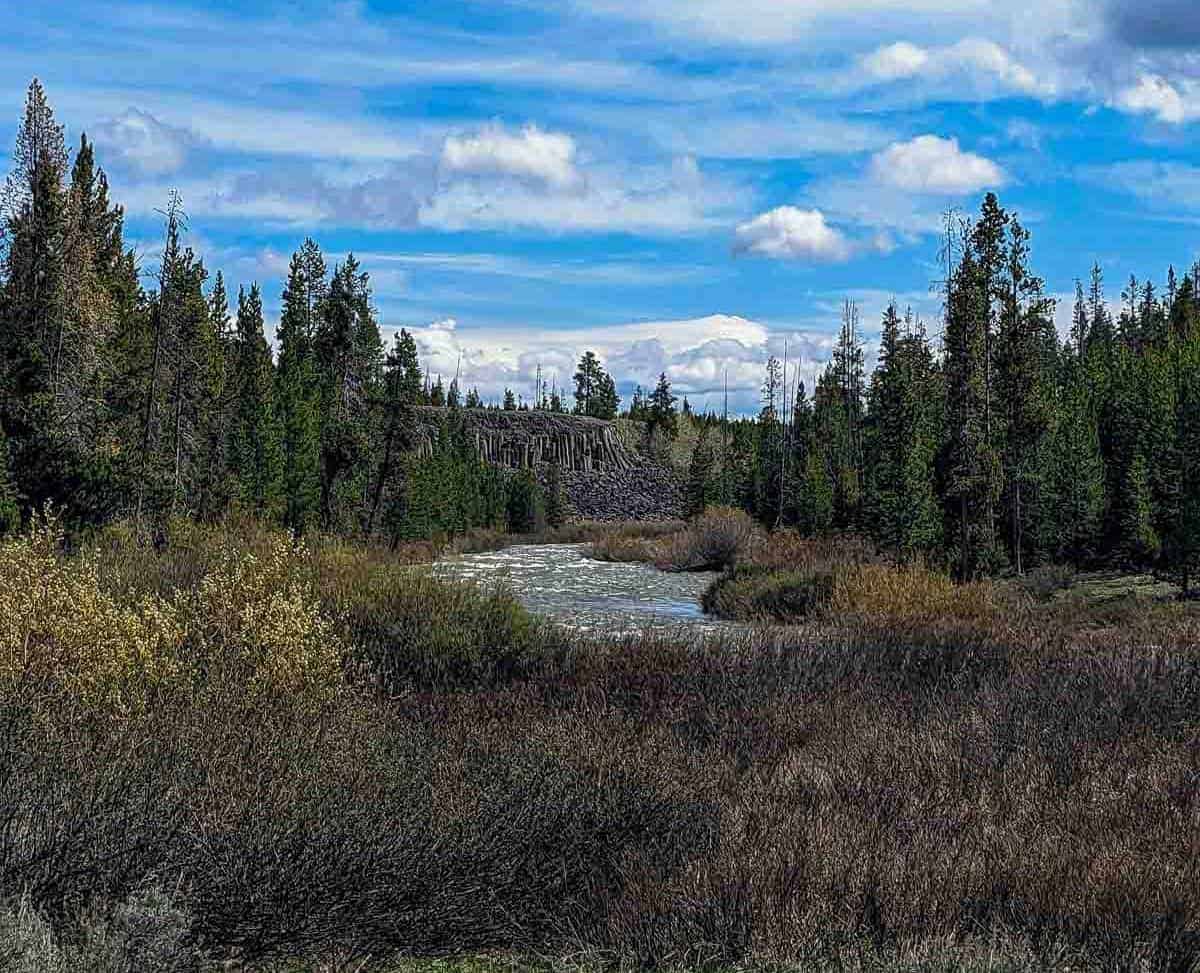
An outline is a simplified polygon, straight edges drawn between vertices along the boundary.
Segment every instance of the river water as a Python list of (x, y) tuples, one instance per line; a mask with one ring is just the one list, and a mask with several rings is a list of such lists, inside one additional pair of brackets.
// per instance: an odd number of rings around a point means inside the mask
[(662, 572), (645, 564), (599, 562), (587, 556), (589, 545), (519, 545), (499, 551), (459, 556), (436, 563), (434, 571), (441, 576), (473, 581), (484, 586), (504, 584), (528, 610), (574, 628), (610, 635), (667, 629), (704, 633), (726, 632), (739, 626), (706, 617), (699, 604), (701, 595), (716, 575), (709, 573), (676, 574)]

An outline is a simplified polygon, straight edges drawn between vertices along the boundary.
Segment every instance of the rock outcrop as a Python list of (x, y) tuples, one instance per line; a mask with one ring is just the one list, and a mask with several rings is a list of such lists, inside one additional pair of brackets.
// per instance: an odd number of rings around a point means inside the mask
[[(625, 448), (611, 422), (584, 417), (544, 412), (481, 410), (460, 410), (482, 460), (507, 469), (533, 469), (543, 480), (550, 465), (557, 463), (570, 506), (578, 518), (588, 520), (654, 520), (679, 518), (684, 510), (683, 486), (674, 472)], [(449, 411), (425, 406), (418, 410), (418, 453), (428, 454)]]
[[(627, 469), (636, 464), (620, 442), (611, 423), (586, 417), (540, 412), (481, 410), (460, 410), (474, 438), (477, 451), (486, 462), (512, 469), (537, 468), (555, 463), (565, 472), (580, 472)], [(417, 446), (420, 453), (429, 453), (439, 427), (449, 413), (444, 409), (425, 407), (417, 411), (422, 433)]]

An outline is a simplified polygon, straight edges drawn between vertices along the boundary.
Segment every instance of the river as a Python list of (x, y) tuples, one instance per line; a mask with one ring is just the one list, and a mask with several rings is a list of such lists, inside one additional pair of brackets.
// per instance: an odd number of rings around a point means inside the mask
[(678, 574), (662, 572), (645, 564), (601, 562), (587, 557), (588, 544), (515, 546), (499, 551), (458, 556), (436, 563), (434, 570), (440, 576), (468, 580), (486, 586), (503, 583), (529, 611), (581, 630), (617, 634), (667, 628), (702, 633), (727, 631), (742, 627), (707, 617), (700, 607), (700, 597), (716, 575), (709, 573)]

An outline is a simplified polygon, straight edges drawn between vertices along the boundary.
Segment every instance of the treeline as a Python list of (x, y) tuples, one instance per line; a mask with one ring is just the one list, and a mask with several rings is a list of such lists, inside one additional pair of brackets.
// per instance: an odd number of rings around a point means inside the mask
[(1054, 304), (1030, 266), (1030, 232), (989, 193), (976, 220), (961, 220), (946, 235), (950, 260), (941, 348), (936, 348), (924, 325), (892, 305), (883, 314), (878, 366), (867, 381), (857, 308), (847, 303), (837, 346), (812, 395), (784, 378), (778, 360), (769, 361), (758, 419), (723, 422), (713, 415), (696, 418), (702, 432), (693, 457), (689, 488), (692, 509), (717, 501), (737, 503), (769, 525), (790, 525), (812, 534), (845, 529), (866, 533), (887, 549), (943, 563), (963, 578), (1025, 569), (1046, 562), (1156, 569), (1171, 574), (1189, 591), (1200, 560), (1200, 264), (1181, 277), (1171, 268), (1164, 289), (1130, 278), (1115, 320), (1105, 299), (1102, 271), (1094, 265), (1087, 288), (1077, 283), (1070, 336), (1061, 342), (1054, 326)]
[[(406, 538), (484, 526), (522, 530), (565, 515), (557, 472), (512, 475), (487, 468), (476, 456), (457, 407), (486, 407), (478, 393), (424, 372), (413, 337), (402, 329), (385, 348), (366, 273), (351, 254), (330, 270), (318, 245), (307, 239), (291, 260), (273, 352), (265, 336), (262, 296), (256, 284), (233, 293), (184, 242), (186, 223), (178, 196), (167, 202), (160, 267), (148, 282), (123, 237), (123, 217), (85, 135), (71, 158), (40, 84), (32, 83), (3, 194), (3, 258), (0, 275), (0, 531), (52, 503), (76, 525), (132, 514), (150, 526), (181, 515), (212, 521), (234, 506), (288, 527)], [(1173, 574), (1188, 589), (1200, 560), (1200, 268), (1169, 274), (1163, 287), (1130, 279), (1115, 317), (1109, 311), (1099, 266), (1077, 290), (1071, 335), (1062, 342), (1054, 329), (1054, 304), (1030, 265), (1030, 232), (990, 194), (977, 217), (949, 228), (941, 342), (895, 305), (885, 311), (877, 369), (867, 378), (857, 308), (847, 302), (835, 354), (811, 393), (776, 359), (768, 361), (760, 414), (754, 420), (695, 415), (662, 374), (652, 392), (636, 391), (624, 416), (641, 423), (650, 449), (677, 437), (683, 423), (699, 433), (687, 480), (691, 510), (716, 502), (738, 504), (769, 526), (864, 532), (889, 549), (944, 564), (964, 579), (1055, 562), (1152, 568)], [(621, 409), (615, 382), (592, 352), (585, 353), (573, 377), (574, 413), (609, 420)], [(497, 408), (565, 411), (564, 393), (539, 378), (529, 401), (508, 391)], [(416, 411), (423, 405), (447, 406), (440, 431), (421, 425)]]
[(405, 330), (385, 349), (367, 276), (352, 254), (329, 270), (318, 244), (307, 239), (290, 261), (274, 355), (265, 335), (262, 296), (257, 284), (231, 294), (220, 271), (211, 278), (202, 258), (183, 242), (187, 222), (177, 194), (167, 203), (161, 260), (153, 280), (144, 287), (136, 255), (123, 242), (124, 211), (111, 201), (107, 179), (85, 134), (72, 160), (40, 83), (32, 83), (3, 195), (3, 260), (0, 281), (0, 531), (50, 504), (77, 527), (128, 514), (153, 527), (176, 515), (213, 521), (234, 506), (290, 528), (414, 537), (481, 527), (528, 529), (564, 515), (561, 496), (549, 496), (530, 474), (502, 474), (479, 461), (453, 409), (435, 433), (419, 427), (414, 410), (420, 405), (483, 405), (474, 390), (461, 403), (456, 381), (448, 389), (422, 372), (415, 341)]

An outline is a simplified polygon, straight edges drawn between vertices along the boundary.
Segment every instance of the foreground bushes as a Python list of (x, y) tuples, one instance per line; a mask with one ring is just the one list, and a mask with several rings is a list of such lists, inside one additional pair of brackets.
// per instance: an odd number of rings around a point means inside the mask
[[(0, 558), (0, 588), (41, 584), (28, 609), (41, 616), (4, 636), (36, 639), (3, 645), (10, 672), (0, 689), (0, 911), (0, 958), (36, 956), (51, 971), (83, 943), (158, 943), (166, 957), (323, 962), (486, 952), (588, 955), (608, 965), (784, 965), (804, 969), (1192, 969), (1200, 960), (1200, 627), (1186, 615), (1154, 620), (1152, 628), (1064, 630), (989, 621), (871, 613), (691, 647), (648, 637), (603, 644), (575, 644), (529, 620), (502, 594), (447, 587), (371, 551), (314, 540), (302, 549), (271, 534), (181, 530), (158, 552), (111, 533), (78, 559), (62, 561), (49, 544), (34, 576), (22, 557)], [(149, 678), (142, 663), (115, 667), (117, 692), (84, 696), (63, 664), (87, 647), (54, 610), (68, 595), (141, 618), (142, 604), (171, 614), (167, 676)], [(938, 578), (878, 579), (867, 561), (823, 594), (833, 606), (874, 584), (877, 599), (942, 604)], [(277, 658), (286, 630), (310, 646), (303, 666)], [(315, 632), (337, 647), (338, 666), (316, 649)]]

